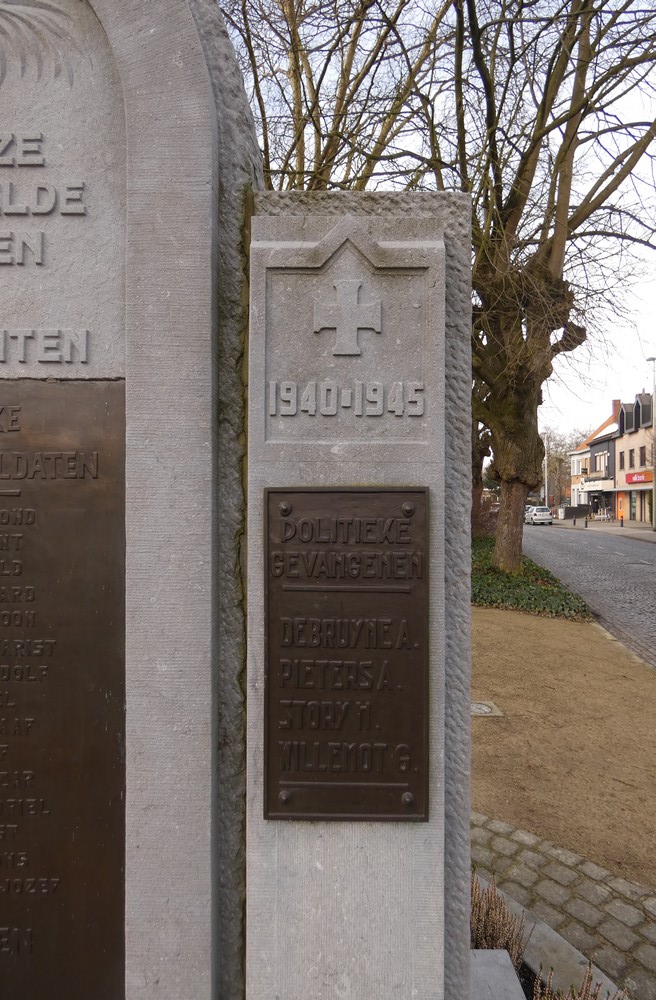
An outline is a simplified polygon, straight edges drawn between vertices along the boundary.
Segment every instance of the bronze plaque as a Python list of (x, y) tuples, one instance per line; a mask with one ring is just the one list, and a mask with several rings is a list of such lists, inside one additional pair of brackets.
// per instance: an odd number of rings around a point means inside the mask
[(0, 992), (3, 1000), (119, 1000), (124, 994), (124, 392), (122, 382), (47, 383), (3, 381), (0, 399)]
[(265, 813), (267, 819), (427, 820), (428, 816), (428, 582), (427, 491), (423, 489), (267, 489), (265, 499), (266, 524)]

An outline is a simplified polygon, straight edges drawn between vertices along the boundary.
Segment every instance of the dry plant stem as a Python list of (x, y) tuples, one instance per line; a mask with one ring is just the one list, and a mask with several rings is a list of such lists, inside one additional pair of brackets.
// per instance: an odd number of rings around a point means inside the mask
[(511, 913), (494, 883), (484, 890), (476, 874), (472, 871), (471, 882), (471, 947), (478, 949), (507, 949), (515, 970), (519, 970), (525, 945), (524, 934), (524, 916), (518, 921)]
[[(545, 985), (537, 978), (534, 987), (533, 1000), (607, 1000), (601, 996), (602, 986), (600, 982), (593, 985), (593, 975), (591, 966), (588, 966), (583, 982), (580, 988), (571, 987), (567, 994), (563, 994), (560, 990), (554, 991), (552, 987), (553, 970), (550, 974)], [(625, 989), (624, 991), (615, 993), (612, 1000), (629, 1000)], [(605, 997), (611, 997), (608, 992)]]
[[(484, 890), (476, 873), (471, 873), (471, 947), (477, 949), (507, 949), (515, 970), (519, 972), (526, 944), (524, 915), (519, 921), (513, 916), (494, 882)], [(572, 986), (566, 995), (553, 989), (553, 970), (549, 975), (545, 984), (537, 977), (534, 985), (533, 1000), (629, 1000), (626, 990), (616, 992), (611, 999), (609, 993), (602, 997), (602, 983), (594, 984), (592, 967), (588, 966), (582, 985), (578, 989)]]

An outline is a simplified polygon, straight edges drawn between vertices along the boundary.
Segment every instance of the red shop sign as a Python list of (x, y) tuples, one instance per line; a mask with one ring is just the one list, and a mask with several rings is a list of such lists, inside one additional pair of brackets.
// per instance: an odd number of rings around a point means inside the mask
[(650, 470), (645, 472), (627, 473), (626, 478), (627, 483), (636, 483), (653, 482), (653, 474)]

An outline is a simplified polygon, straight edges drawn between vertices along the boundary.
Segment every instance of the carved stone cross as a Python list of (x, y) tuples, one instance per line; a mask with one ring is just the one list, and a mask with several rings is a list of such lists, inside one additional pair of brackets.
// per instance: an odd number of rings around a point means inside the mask
[(328, 303), (322, 299), (315, 302), (314, 315), (314, 332), (319, 333), (325, 329), (335, 329), (337, 338), (331, 353), (336, 356), (358, 356), (362, 354), (358, 341), (359, 330), (371, 330), (376, 333), (381, 334), (382, 305), (380, 300), (364, 303), (359, 302), (359, 291), (362, 281), (346, 279), (333, 282), (337, 295), (335, 303)]

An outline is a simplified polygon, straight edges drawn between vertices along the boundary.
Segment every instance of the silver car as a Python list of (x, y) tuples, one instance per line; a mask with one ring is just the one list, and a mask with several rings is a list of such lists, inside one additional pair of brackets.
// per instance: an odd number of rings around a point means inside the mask
[(534, 506), (525, 514), (525, 522), (533, 525), (540, 524), (547, 524), (551, 525), (553, 522), (552, 514), (549, 508), (545, 506)]

